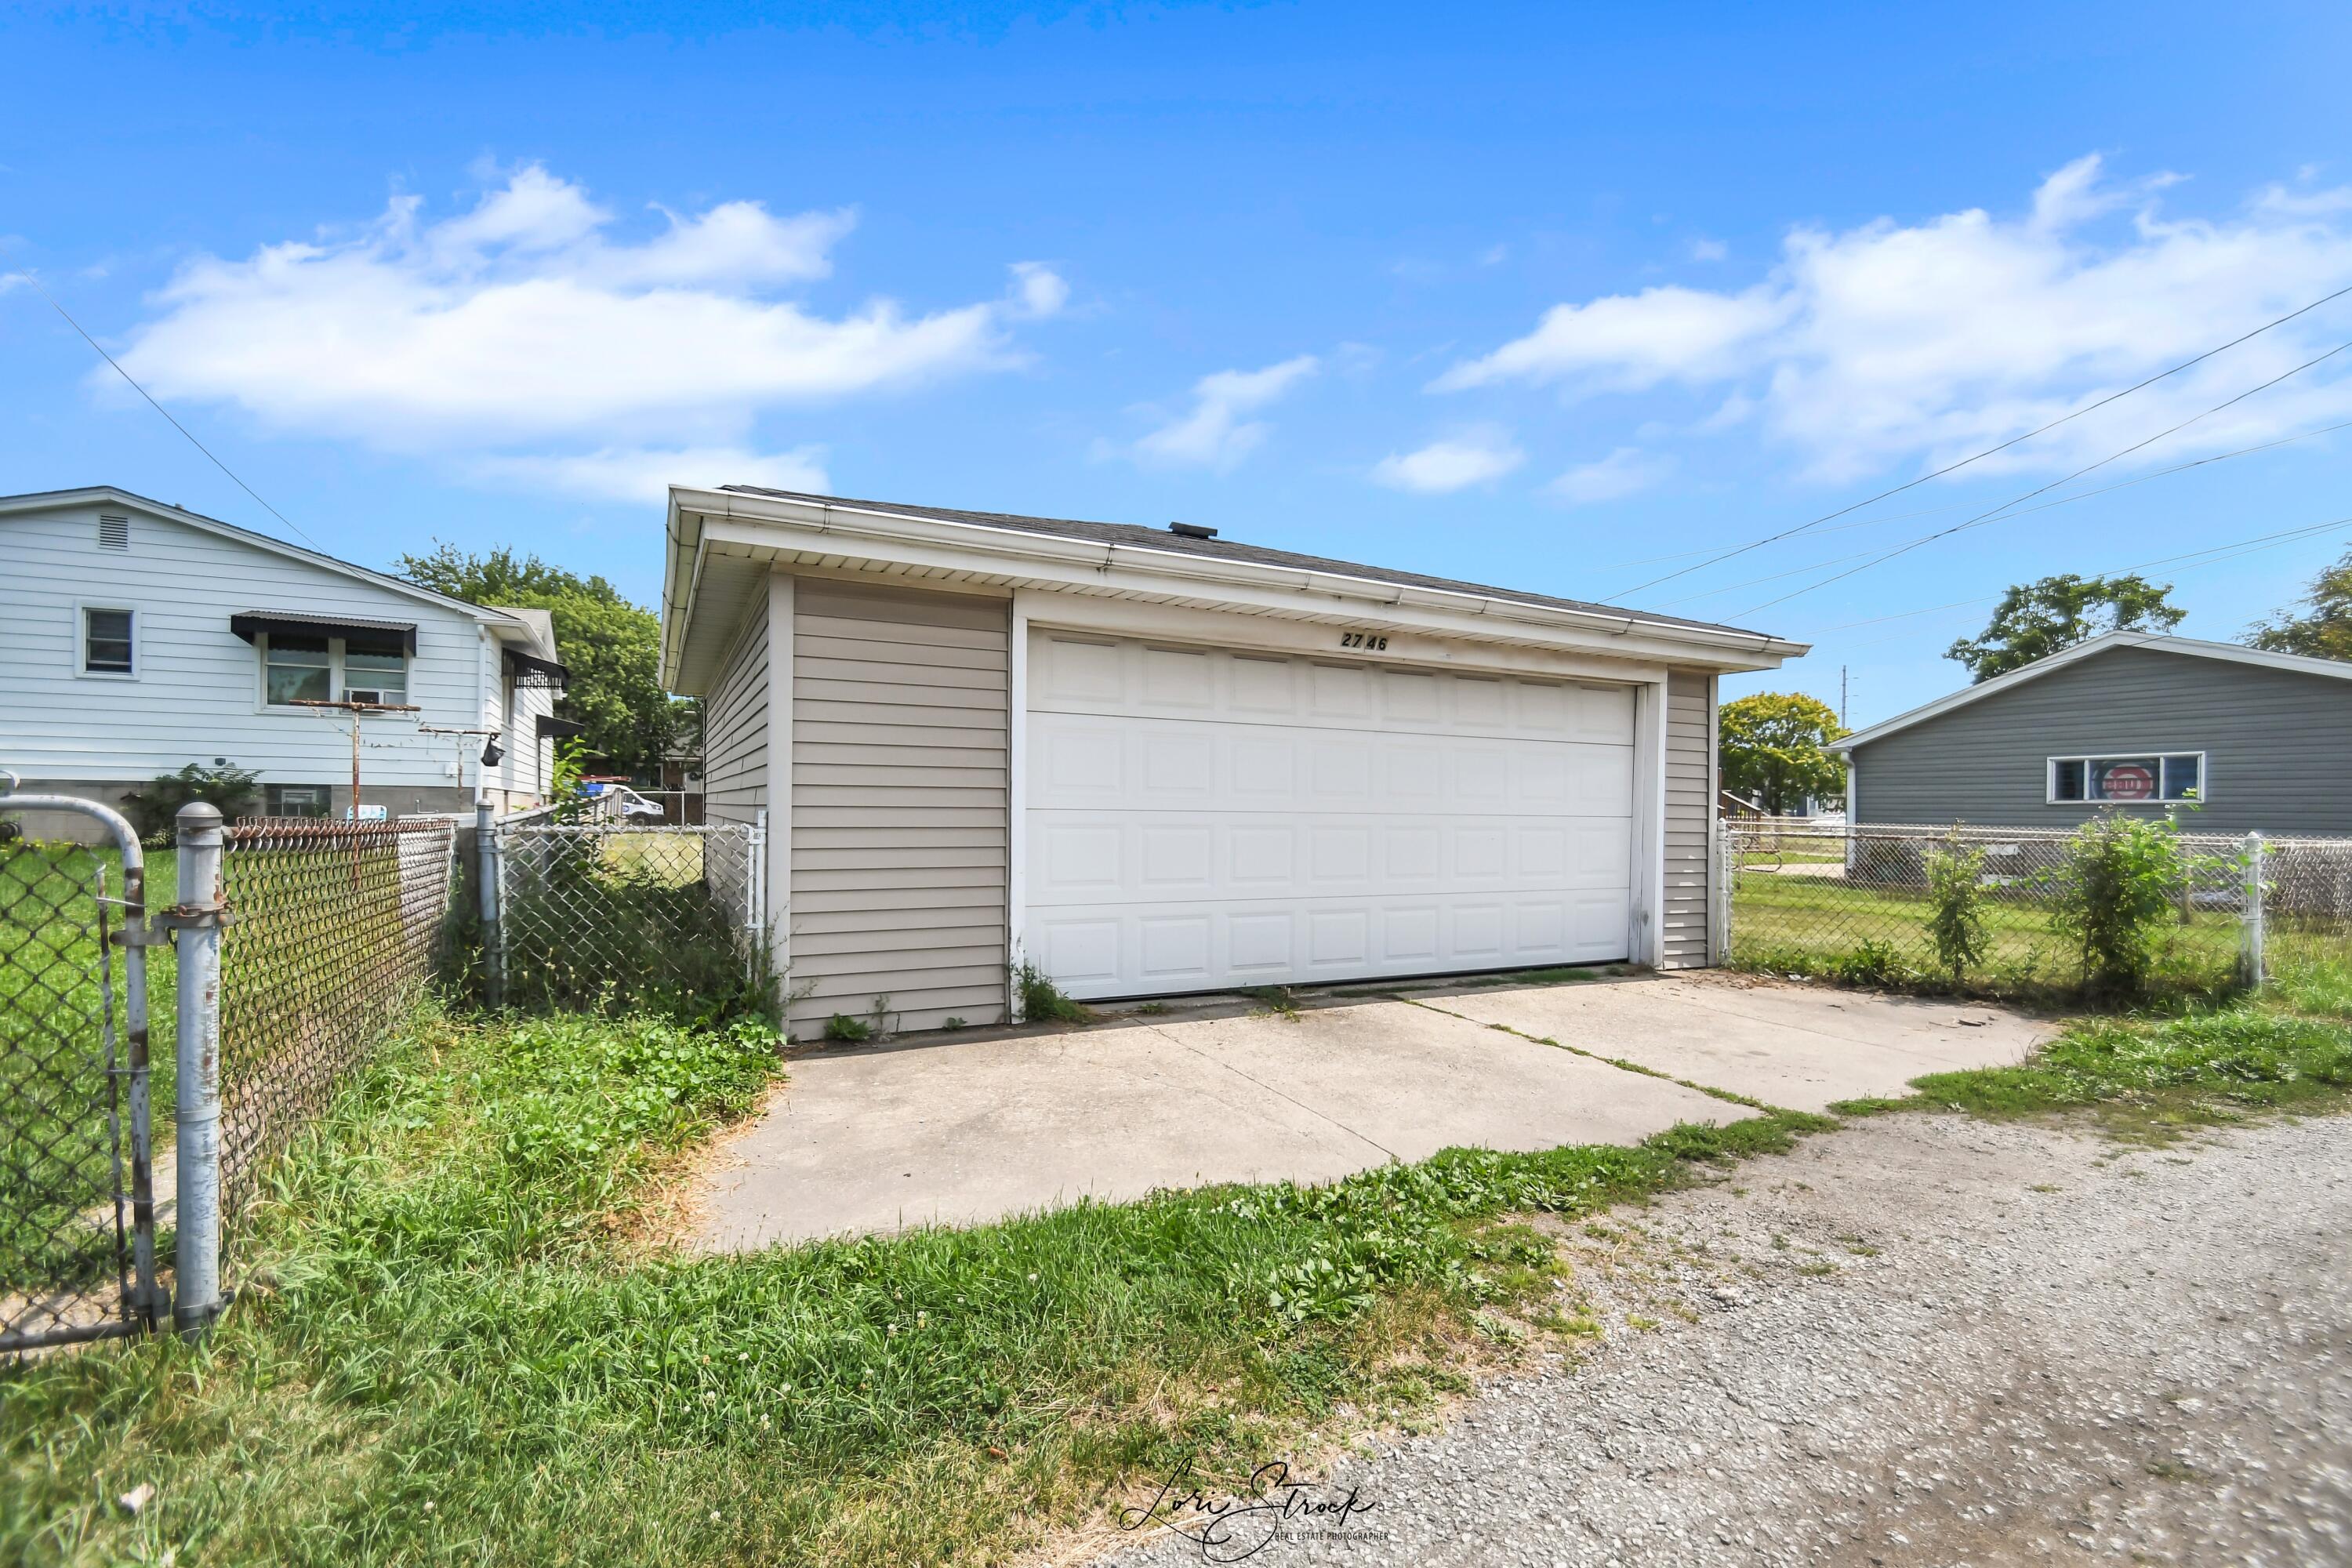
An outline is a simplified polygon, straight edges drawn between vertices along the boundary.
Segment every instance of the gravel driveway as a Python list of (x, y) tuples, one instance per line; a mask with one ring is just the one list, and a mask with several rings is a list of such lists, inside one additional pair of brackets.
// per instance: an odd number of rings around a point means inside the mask
[[(2352, 1118), (2267, 1123), (2168, 1150), (2121, 1150), (2078, 1122), (2053, 1128), (1906, 1113), (1807, 1141), (1791, 1157), (1752, 1161), (1717, 1184), (1619, 1214), (1577, 1241), (1577, 1275), (1565, 1295), (1588, 1301), (1606, 1331), (1580, 1360), (1491, 1385), (1433, 1436), (1371, 1442), (1332, 1471), (1326, 1500), (1354, 1488), (1366, 1504), (1332, 1540), (1267, 1539), (1252, 1564), (2285, 1563), (2352, 1563)], [(1202, 1544), (1167, 1533), (1117, 1563), (1201, 1563)], [(1246, 1539), (1209, 1558), (1234, 1561)]]

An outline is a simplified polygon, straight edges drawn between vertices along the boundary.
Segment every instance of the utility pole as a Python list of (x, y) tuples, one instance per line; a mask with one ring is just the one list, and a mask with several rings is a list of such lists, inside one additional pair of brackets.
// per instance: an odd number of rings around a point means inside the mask
[(1841, 664), (1841, 699), (1838, 716), (1841, 728), (1848, 728), (1848, 681), (1847, 666)]

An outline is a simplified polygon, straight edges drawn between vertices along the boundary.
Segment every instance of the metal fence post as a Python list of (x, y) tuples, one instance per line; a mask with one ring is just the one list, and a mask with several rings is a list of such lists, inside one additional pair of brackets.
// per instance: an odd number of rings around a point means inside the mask
[(168, 923), (177, 930), (176, 1231), (178, 1239), (173, 1322), (183, 1332), (201, 1332), (223, 1310), (220, 1256), (222, 1215), (219, 1059), (223, 832), (221, 813), (209, 803), (194, 802), (181, 808), (176, 819), (179, 904), (168, 912)]
[(2246, 836), (2242, 928), (2242, 978), (2248, 986), (2259, 989), (2265, 982), (2264, 949), (2265, 921), (2263, 875), (2264, 846), (2261, 831), (2253, 830)]
[(1731, 959), (1733, 937), (1733, 896), (1737, 854), (1732, 825), (1717, 814), (1713, 838), (1713, 863), (1708, 868), (1712, 875), (1710, 964), (1719, 966), (1727, 964)]
[(485, 959), (487, 1000), (493, 1008), (503, 1004), (504, 954), (500, 925), (502, 869), (492, 805), (478, 802), (476, 816), (478, 859), (477, 874), (478, 908), (482, 930), (482, 946)]
[(751, 972), (755, 978), (764, 972), (766, 963), (765, 943), (767, 887), (766, 841), (768, 808), (759, 807), (745, 849), (746, 902), (749, 915), (750, 955)]

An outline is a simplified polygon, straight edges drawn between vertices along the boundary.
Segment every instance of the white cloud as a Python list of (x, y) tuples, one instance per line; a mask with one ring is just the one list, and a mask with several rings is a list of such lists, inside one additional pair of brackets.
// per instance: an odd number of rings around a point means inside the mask
[(1673, 471), (1672, 459), (1624, 446), (1612, 451), (1607, 458), (1570, 468), (1553, 480), (1546, 489), (1555, 497), (1572, 505), (1596, 504), (1620, 499), (1654, 487)]
[(762, 457), (744, 444), (759, 415), (1016, 364), (1009, 325), (1059, 310), (1067, 289), (1048, 268), (1018, 264), (1005, 296), (916, 314), (886, 299), (828, 314), (780, 292), (831, 273), (833, 249), (856, 223), (847, 210), (776, 216), (756, 202), (730, 201), (692, 215), (667, 214), (663, 231), (645, 239), (614, 238), (614, 217), (578, 186), (535, 164), (512, 171), (465, 213), (428, 222), (419, 197), (402, 195), (359, 232), (263, 247), (243, 260), (204, 257), (188, 263), (155, 298), (156, 313), (131, 331), (119, 359), (161, 398), (234, 405), (276, 431), (359, 441), (390, 451), (432, 454), (481, 475), (540, 472), (553, 483), (644, 494), (642, 480), (619, 477), (662, 454), (748, 459), (760, 473), (819, 474), (805, 451)]
[(1435, 390), (1451, 391), (1514, 380), (1542, 384), (1576, 376), (1624, 390), (1641, 390), (1670, 379), (1697, 382), (1716, 380), (1740, 365), (1740, 352), (1781, 325), (1785, 305), (1766, 289), (1729, 296), (1670, 285), (1652, 288), (1636, 296), (1609, 296), (1581, 305), (1561, 304), (1548, 310), (1533, 333), (1446, 372), (1433, 384)]
[(1229, 470), (1262, 443), (1271, 426), (1244, 417), (1272, 404), (1299, 381), (1315, 374), (1319, 363), (1316, 355), (1305, 354), (1255, 371), (1228, 370), (1204, 376), (1194, 385), (1192, 407), (1135, 442), (1132, 454), (1146, 463), (1180, 467), (1206, 467), (1221, 471)]
[(680, 448), (605, 448), (588, 453), (553, 456), (495, 456), (476, 460), (468, 467), (476, 477), (520, 488), (554, 489), (593, 500), (662, 502), (671, 483), (710, 487), (737, 483), (820, 494), (830, 489), (822, 447), (811, 446), (782, 453), (761, 453), (734, 447)]
[[(1905, 226), (1885, 218), (1839, 233), (1801, 227), (1787, 236), (1780, 262), (1763, 281), (1726, 292), (1671, 287), (1553, 306), (1528, 335), (1455, 366), (1433, 384), (1438, 391), (1517, 384), (1557, 384), (1580, 396), (1675, 384), (1722, 394), (1726, 406), (1801, 454), (1815, 475), (1837, 479), (1912, 461), (1945, 462), (2028, 430), (2352, 282), (2352, 193), (2271, 187), (2224, 220), (2168, 219), (2157, 203), (2173, 175), (2110, 186), (2094, 155), (2075, 161), (2043, 181), (2023, 216), (2003, 218), (1973, 209)], [(1981, 468), (2075, 468), (2223, 401), (2341, 340), (2348, 318), (2339, 310), (2316, 313), (2008, 453)], [(2149, 449), (2149, 461), (2254, 441), (2352, 410), (2352, 376), (2326, 369), (2282, 385)]]
[(1375, 481), (1391, 488), (1427, 494), (1444, 494), (1494, 479), (1518, 468), (1525, 456), (1510, 440), (1507, 433), (1497, 430), (1476, 430), (1432, 443), (1411, 452), (1386, 456), (1371, 470)]
[(1049, 317), (1058, 313), (1069, 300), (1069, 288), (1066, 281), (1045, 264), (1034, 262), (1019, 262), (1012, 265), (1015, 298), (1024, 313), (1035, 318)]
[(1693, 241), (1689, 247), (1690, 258), (1697, 262), (1715, 262), (1726, 259), (1728, 254), (1727, 246), (1722, 241), (1711, 238), (1701, 237)]

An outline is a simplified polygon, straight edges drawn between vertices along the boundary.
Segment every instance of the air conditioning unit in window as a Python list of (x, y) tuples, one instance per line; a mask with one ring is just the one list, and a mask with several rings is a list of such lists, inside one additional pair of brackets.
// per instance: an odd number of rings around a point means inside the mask
[(370, 704), (385, 704), (393, 700), (380, 690), (364, 689), (347, 689), (343, 700), (348, 702)]

